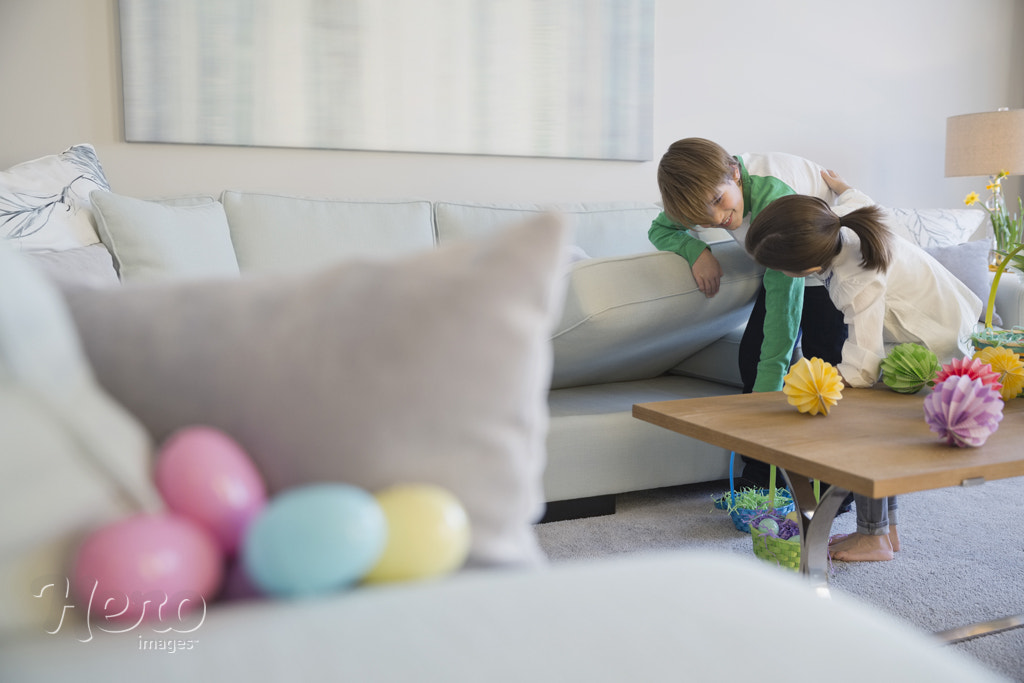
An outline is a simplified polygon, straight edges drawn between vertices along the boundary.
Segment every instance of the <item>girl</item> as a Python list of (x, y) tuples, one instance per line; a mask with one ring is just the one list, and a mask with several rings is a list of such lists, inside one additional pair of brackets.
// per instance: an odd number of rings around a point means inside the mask
[[(878, 380), (882, 360), (892, 346), (911, 341), (932, 350), (944, 364), (954, 357), (973, 355), (969, 337), (982, 309), (982, 301), (923, 249), (888, 231), (882, 210), (832, 172), (822, 175), (839, 197), (836, 209), (844, 214), (841, 218), (827, 203), (815, 197), (794, 194), (776, 199), (755, 218), (746, 237), (746, 248), (758, 263), (793, 277), (813, 277), (821, 280), (849, 327), (838, 370), (847, 385), (867, 388)], [(847, 561), (891, 560), (899, 547), (895, 497), (875, 500), (856, 494), (857, 533), (831, 539), (829, 549), (832, 558)]]
[[(794, 277), (814, 277), (821, 281), (848, 324), (848, 338), (843, 347), (839, 371), (848, 386), (867, 387), (877, 382), (881, 362), (890, 347), (910, 341), (931, 349), (943, 363), (956, 356), (972, 356), (970, 335), (982, 309), (982, 301), (923, 249), (889, 231), (884, 222), (884, 212), (868, 198), (831, 173), (827, 177), (840, 196), (835, 208), (846, 215), (840, 217), (827, 203), (815, 197), (796, 195), (780, 197), (763, 210), (752, 223), (746, 239), (747, 250), (758, 263)], [(841, 209), (860, 206), (847, 213)]]

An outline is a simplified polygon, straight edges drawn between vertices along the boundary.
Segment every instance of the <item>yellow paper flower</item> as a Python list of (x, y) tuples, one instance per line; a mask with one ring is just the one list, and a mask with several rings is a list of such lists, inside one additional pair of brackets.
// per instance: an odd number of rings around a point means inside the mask
[(1002, 385), (1001, 394), (1004, 401), (1017, 397), (1024, 389), (1024, 363), (1018, 355), (1006, 347), (997, 346), (983, 348), (976, 352), (973, 357), (989, 364), (994, 372), (998, 373), (1000, 377), (999, 381)]
[(979, 201), (979, 196), (977, 192), (972, 191), (968, 194), (964, 200), (965, 205), (969, 206), (973, 205)]
[(793, 364), (789, 372), (784, 378), (783, 392), (786, 394), (788, 403), (796, 407), (801, 412), (813, 415), (820, 413), (827, 415), (831, 407), (836, 404), (841, 397), (843, 385), (841, 377), (835, 367), (819, 358), (802, 358)]

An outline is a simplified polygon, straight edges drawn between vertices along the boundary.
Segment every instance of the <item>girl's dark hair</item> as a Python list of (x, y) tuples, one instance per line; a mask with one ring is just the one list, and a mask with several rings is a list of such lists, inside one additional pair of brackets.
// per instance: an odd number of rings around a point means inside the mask
[(871, 206), (858, 209), (841, 218), (835, 214), (824, 200), (812, 196), (788, 195), (773, 201), (754, 218), (746, 237), (746, 249), (758, 263), (774, 270), (793, 272), (801, 272), (816, 267), (827, 268), (841, 249), (840, 226), (849, 227), (861, 240), (862, 268), (885, 272), (891, 260), (889, 245), (890, 233), (883, 221), (883, 212), (878, 206)]

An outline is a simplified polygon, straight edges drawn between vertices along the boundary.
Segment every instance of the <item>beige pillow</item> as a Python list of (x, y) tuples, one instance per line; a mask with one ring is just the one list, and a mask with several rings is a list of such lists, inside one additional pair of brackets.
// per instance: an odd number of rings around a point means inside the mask
[(84, 345), (103, 384), (162, 441), (174, 428), (197, 423), (213, 425), (234, 436), (254, 459), (273, 492), (315, 481), (343, 481), (371, 490), (402, 482), (429, 482), (447, 488), (465, 504), (472, 526), (471, 563), (479, 565), (541, 562), (542, 556), (531, 526), (544, 512), (542, 478), (548, 417), (546, 399), (551, 370), (550, 333), (562, 301), (561, 253), (566, 232), (554, 217), (544, 216), (487, 238), (391, 260), (347, 261), (316, 273), (256, 276), (220, 282), (197, 282), (76, 292), (68, 294)]

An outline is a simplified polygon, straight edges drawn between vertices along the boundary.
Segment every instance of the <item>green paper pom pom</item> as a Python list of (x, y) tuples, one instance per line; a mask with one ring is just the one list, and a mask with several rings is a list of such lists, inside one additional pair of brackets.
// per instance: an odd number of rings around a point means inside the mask
[(917, 393), (926, 385), (931, 386), (941, 367), (936, 354), (923, 346), (913, 343), (904, 343), (894, 348), (890, 354), (881, 362), (882, 378), (884, 383), (895, 392), (910, 394)]

